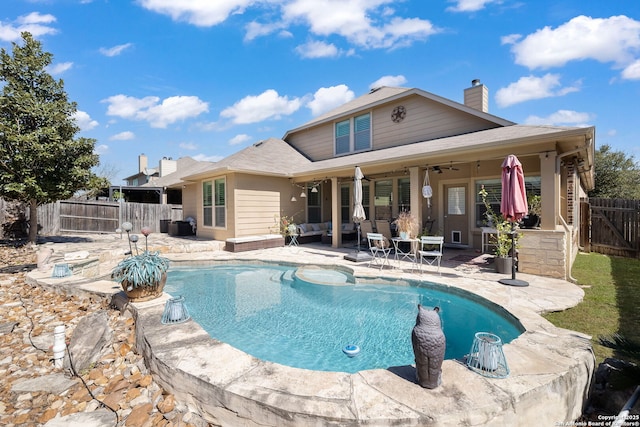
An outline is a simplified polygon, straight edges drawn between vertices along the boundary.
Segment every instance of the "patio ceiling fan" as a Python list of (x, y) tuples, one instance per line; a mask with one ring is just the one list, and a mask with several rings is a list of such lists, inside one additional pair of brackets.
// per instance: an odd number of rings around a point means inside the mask
[(434, 166), (430, 169), (434, 172), (438, 174), (444, 173), (443, 172), (443, 170), (458, 171), (459, 169), (455, 167), (454, 168), (451, 162), (450, 165), (448, 167)]

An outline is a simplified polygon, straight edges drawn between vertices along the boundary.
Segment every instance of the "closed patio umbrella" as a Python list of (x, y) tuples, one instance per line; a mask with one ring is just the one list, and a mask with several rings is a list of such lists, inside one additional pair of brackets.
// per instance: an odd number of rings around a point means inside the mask
[(357, 237), (358, 241), (357, 252), (353, 255), (346, 255), (345, 258), (352, 261), (360, 261), (369, 260), (369, 255), (360, 252), (361, 237), (360, 234), (360, 223), (366, 219), (366, 215), (362, 203), (363, 196), (362, 183), (364, 176), (360, 168), (356, 165), (355, 169), (354, 180), (354, 205), (352, 217), (353, 222), (357, 224)]
[(511, 279), (500, 279), (499, 283), (512, 286), (529, 286), (526, 281), (516, 279), (516, 265), (514, 260), (515, 248), (515, 223), (519, 221), (528, 213), (528, 209), (524, 177), (521, 163), (515, 155), (508, 155), (502, 163), (502, 187), (500, 211), (504, 218), (511, 223), (511, 243), (512, 275)]

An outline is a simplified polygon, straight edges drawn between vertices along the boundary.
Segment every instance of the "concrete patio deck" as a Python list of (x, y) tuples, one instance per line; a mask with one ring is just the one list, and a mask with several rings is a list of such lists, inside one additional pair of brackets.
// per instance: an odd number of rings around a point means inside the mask
[[(380, 270), (343, 259), (353, 248), (332, 248), (326, 245), (316, 244), (234, 253), (221, 251), (221, 242), (216, 242), (154, 234), (150, 236), (151, 249), (160, 250), (176, 264), (226, 262), (234, 260), (288, 262), (329, 266), (340, 265), (352, 269), (356, 278), (369, 280), (380, 278), (427, 280), (474, 293), (503, 307), (519, 319), (527, 331), (503, 348), (512, 374), (506, 379), (491, 379), (476, 374), (459, 361), (447, 360), (443, 366), (443, 385), (434, 390), (423, 389), (415, 381), (415, 369), (411, 366), (364, 371), (354, 374), (302, 370), (260, 360), (212, 338), (193, 321), (177, 325), (162, 325), (159, 320), (167, 297), (144, 303), (130, 304), (136, 316), (137, 345), (159, 383), (198, 411), (209, 422), (221, 425), (276, 426), (325, 425), (523, 425), (553, 425), (574, 420), (580, 416), (588, 391), (595, 363), (588, 338), (578, 333), (557, 328), (541, 317), (540, 313), (567, 309), (579, 303), (584, 295), (579, 287), (561, 280), (518, 274), (518, 278), (528, 281), (529, 287), (509, 287), (497, 282), (506, 276), (495, 274), (480, 253), (446, 248), (440, 275), (430, 266), (421, 273), (412, 271), (408, 262), (400, 262), (398, 268)], [(99, 260), (99, 269), (93, 277), (50, 278), (51, 272), (34, 271), (29, 277), (43, 286), (64, 287), (67, 292), (92, 292), (109, 297), (121, 290), (114, 282), (99, 277), (107, 274), (128, 248), (128, 243), (118, 235), (68, 237), (52, 244), (56, 263), (65, 253), (86, 250), (91, 258)]]

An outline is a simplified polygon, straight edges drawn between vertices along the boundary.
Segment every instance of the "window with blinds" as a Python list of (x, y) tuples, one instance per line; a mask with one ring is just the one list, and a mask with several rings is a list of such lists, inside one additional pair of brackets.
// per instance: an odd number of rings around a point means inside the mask
[(221, 178), (214, 181), (215, 195), (215, 227), (226, 227), (226, 182), (225, 178)]
[(212, 181), (205, 181), (202, 188), (203, 192), (203, 226), (213, 226), (213, 212)]
[[(487, 200), (494, 212), (498, 214), (500, 213), (501, 194), (502, 188), (501, 179), (491, 179), (489, 180), (478, 180), (475, 184), (475, 204), (476, 226), (481, 227), (485, 226), (487, 221), (486, 214), (486, 210), (487, 210), (479, 193), (483, 186), (487, 193)], [(541, 191), (540, 176), (525, 177), (525, 187), (527, 196), (540, 195)]]
[(354, 118), (345, 120), (335, 123), (335, 154), (338, 155), (371, 149), (371, 115), (367, 113)]
[(466, 204), (465, 187), (452, 187), (448, 189), (448, 205), (448, 215), (465, 215), (466, 211)]

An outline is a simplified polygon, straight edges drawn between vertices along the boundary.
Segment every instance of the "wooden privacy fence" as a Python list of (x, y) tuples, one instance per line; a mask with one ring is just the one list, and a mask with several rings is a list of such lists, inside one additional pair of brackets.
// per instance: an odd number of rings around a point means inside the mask
[(124, 202), (86, 201), (66, 200), (44, 205), (38, 207), (38, 223), (40, 228), (39, 233), (43, 235), (57, 235), (68, 233), (88, 232), (93, 233), (113, 233), (123, 221), (132, 223), (134, 232), (139, 232), (143, 226), (148, 226), (155, 232), (161, 232), (161, 220), (182, 220), (182, 205), (168, 205)]
[(588, 250), (605, 254), (629, 257), (640, 258), (640, 200), (590, 198), (588, 204), (588, 209), (582, 209), (583, 214), (588, 212), (588, 218), (583, 217), (580, 223), (589, 225), (588, 233), (589, 241), (582, 245)]

